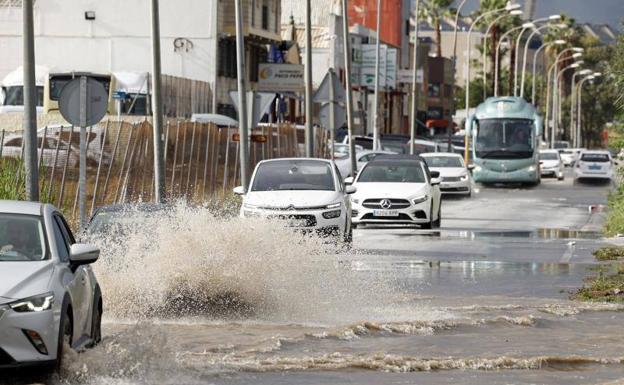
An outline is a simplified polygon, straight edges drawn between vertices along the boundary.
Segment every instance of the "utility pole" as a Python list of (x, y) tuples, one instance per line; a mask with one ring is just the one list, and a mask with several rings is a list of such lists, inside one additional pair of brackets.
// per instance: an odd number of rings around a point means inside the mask
[(418, 76), (418, 44), (419, 24), (418, 13), (420, 0), (415, 0), (415, 16), (414, 38), (413, 63), (413, 72), (412, 95), (412, 114), (410, 128), (410, 154), (414, 156), (415, 150), (415, 143), (417, 128), (418, 97), (418, 84), (417, 80)]
[(37, 149), (37, 130), (36, 97), (35, 62), (34, 35), (33, 12), (33, 0), (23, 0), (22, 4), (23, 16), (23, 60), (24, 82), (24, 119), (23, 123), (24, 135), (24, 157), (26, 198), (31, 201), (39, 201), (39, 181)]
[(306, 53), (305, 56), (305, 112), (306, 116), (305, 135), (305, 154), (308, 158), (314, 156), (314, 150), (313, 113), (313, 100), (312, 77), (312, 45), (311, 22), (311, 0), (306, 0), (306, 8), (305, 15), (306, 19), (305, 28)]
[(330, 157), (333, 162), (334, 158), (334, 152), (335, 132), (336, 128), (334, 125), (336, 113), (335, 109), (336, 105), (334, 86), (335, 76), (334, 69), (330, 67), (329, 72), (329, 84), (330, 82), (329, 93), (330, 104), (329, 107), (329, 119), (330, 125), (329, 130), (330, 128), (331, 153)]
[(247, 110), (246, 76), (245, 59), (245, 52), (243, 28), (242, 0), (235, 0), (236, 45), (237, 53), (237, 78), (239, 107), (238, 111), (239, 123), (240, 149), (241, 183), (245, 192), (248, 192), (249, 178), (249, 162), (248, 158), (249, 154), (249, 136)]
[(152, 34), (152, 89), (153, 133), (154, 160), (155, 202), (160, 204), (165, 198), (165, 184), (163, 147), (162, 132), (163, 120), (161, 88), (161, 63), (159, 13), (159, 0), (151, 0)]
[(351, 175), (355, 176), (356, 167), (355, 144), (353, 140), (353, 105), (351, 79), (351, 49), (348, 19), (348, 7), (347, 0), (342, 0), (342, 13), (343, 43), (343, 48), (345, 72), (346, 104), (347, 120), (347, 131), (349, 147), (349, 153), (351, 169)]
[(381, 0), (377, 0), (377, 14), (376, 29), (377, 27), (376, 36), (376, 46), (375, 77), (375, 83), (373, 117), (373, 149), (376, 150), (380, 149), (379, 142), (379, 119), (378, 115), (379, 111), (379, 104), (380, 80), (379, 76), (380, 70), (380, 45), (381, 33), (380, 29), (381, 23)]

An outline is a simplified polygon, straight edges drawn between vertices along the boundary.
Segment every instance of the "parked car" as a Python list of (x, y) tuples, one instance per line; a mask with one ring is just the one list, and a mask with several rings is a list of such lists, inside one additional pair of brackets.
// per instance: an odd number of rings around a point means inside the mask
[(542, 177), (556, 177), (560, 181), (564, 180), (564, 165), (558, 150), (540, 150), (539, 154), (540, 164), (540, 171)]
[(400, 156), (379, 156), (373, 161), (366, 164), (356, 178), (350, 178), (346, 180), (347, 184), (352, 183), (356, 190), (351, 199), (353, 207), (352, 216), (353, 227), (364, 224), (390, 225), (403, 224), (411, 225), (415, 224), (427, 229), (441, 226), (441, 198), (439, 172), (429, 170), (424, 160), (420, 157)]
[[(373, 148), (373, 144), (374, 140), (372, 137), (366, 136), (359, 136), (355, 135), (354, 134), (353, 139), (356, 145), (360, 145), (364, 149), (368, 150), (372, 150)], [(345, 136), (342, 143), (345, 144), (349, 144), (349, 136)]]
[(555, 149), (567, 149), (571, 147), (570, 142), (566, 141), (555, 141), (553, 147)]
[[(343, 158), (349, 155), (349, 145), (347, 144), (338, 143), (334, 143), (334, 157), (337, 158)], [(363, 147), (359, 145), (355, 145), (355, 150), (356, 154), (362, 151), (365, 151)]]
[(614, 176), (613, 165), (613, 161), (609, 152), (604, 150), (586, 150), (581, 152), (578, 160), (574, 168), (575, 182), (587, 179), (597, 179), (612, 180)]
[(581, 152), (585, 150), (586, 149), (580, 148), (567, 148), (569, 149), (558, 150), (560, 154), (560, 156), (565, 167), (570, 167), (574, 166), (575, 163), (579, 156)]
[[(386, 151), (381, 151), (365, 150), (356, 154), (356, 173), (368, 162), (374, 159), (376, 156), (384, 154), (394, 154), (394, 152)], [(338, 159), (336, 159), (335, 162), (341, 174), (344, 178), (351, 176), (351, 164), (350, 157), (349, 156)]]
[[(41, 160), (41, 164), (46, 167), (64, 167), (66, 163), (70, 167), (77, 167), (79, 160), (79, 147), (72, 145), (68, 156), (68, 149), (69, 145), (67, 142), (53, 138), (46, 138), (45, 145), (42, 149), (43, 137), (38, 137), (37, 149), (38, 157), (44, 156)], [(1, 147), (1, 157), (8, 158), (20, 159), (23, 154), (23, 139), (21, 134), (14, 134), (6, 137), (4, 143)], [(57, 146), (58, 148), (58, 156), (57, 153)]]
[[(421, 139), (415, 139), (414, 143), (415, 147), (415, 154), (429, 153), (440, 152), (442, 151), (440, 144), (434, 141), (425, 140)], [(409, 147), (409, 140), (408, 145)]]
[(441, 181), (440, 185), (440, 189), (443, 194), (458, 194), (467, 196), (471, 196), (472, 192), (472, 179), (471, 174), (468, 168), (465, 164), (462, 156), (454, 153), (443, 152), (441, 153), (423, 153), (421, 155), (427, 164), (430, 170), (439, 172)]
[(240, 217), (265, 217), (285, 220), (287, 225), (304, 231), (315, 231), (319, 234), (340, 237), (346, 242), (351, 242), (352, 237), (351, 214), (351, 204), (348, 195), (356, 192), (353, 186), (345, 186), (336, 165), (329, 160), (309, 158), (286, 158), (261, 161), (256, 167), (251, 179), (249, 191), (245, 191), (242, 187), (235, 188), (233, 192), (244, 197), (240, 213)]
[(102, 293), (90, 265), (98, 260), (99, 250), (91, 245), (76, 243), (71, 231), (61, 213), (51, 205), (31, 202), (0, 201), (0, 367), (12, 367), (30, 364), (58, 367), (63, 357), (64, 343), (69, 344), (73, 348), (79, 348), (98, 343), (101, 339)]

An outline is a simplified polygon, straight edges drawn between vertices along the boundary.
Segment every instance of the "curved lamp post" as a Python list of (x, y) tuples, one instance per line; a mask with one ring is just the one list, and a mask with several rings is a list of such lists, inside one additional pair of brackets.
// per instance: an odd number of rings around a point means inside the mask
[(470, 37), (472, 32), (474, 28), (483, 18), (502, 12), (510, 12), (519, 9), (521, 6), (518, 4), (508, 4), (503, 8), (495, 9), (491, 11), (482, 14), (477, 17), (471, 25), (468, 32), (467, 37), (467, 56), (466, 65), (467, 67), (465, 83), (465, 105), (466, 113), (465, 118), (468, 119), (470, 107), (470, 78), (471, 62), (470, 64), (472, 47), (471, 48)]
[(603, 75), (599, 72), (596, 72), (591, 75), (589, 75), (581, 80), (578, 85), (578, 93), (577, 100), (578, 104), (577, 109), (578, 112), (577, 117), (577, 131), (576, 136), (578, 139), (578, 146), (582, 145), (581, 127), (582, 117), (582, 90), (584, 83), (588, 80), (593, 80)]
[(574, 148), (577, 148), (578, 140), (576, 135), (575, 124), (575, 116), (576, 98), (577, 94), (576, 89), (576, 80), (577, 76), (584, 76), (594, 73), (589, 69), (577, 70), (572, 76), (571, 85), (570, 119), (570, 134), (572, 138)]
[(500, 49), (503, 41), (512, 33), (527, 27), (528, 25), (535, 26), (531, 23), (524, 23), (523, 25), (515, 27), (509, 30), (502, 35), (497, 45), (496, 51), (495, 62), (495, 71), (494, 75), (495, 77), (494, 96), (498, 96), (498, 83), (500, 62), (499, 58), (500, 54)]
[(568, 43), (564, 40), (560, 39), (561, 40), (557, 40), (544, 44), (538, 48), (534, 54), (533, 60), (532, 77), (532, 94), (531, 101), (533, 105), (535, 105), (536, 83), (536, 74), (537, 70), (536, 68), (537, 58), (540, 52), (544, 49), (550, 46), (555, 45), (562, 45)]
[[(555, 25), (548, 23), (533, 30), (533, 31), (528, 37), (525, 43), (524, 48), (522, 64), (521, 73), (522, 73), (519, 88), (520, 86), (519, 96), (524, 97), (525, 86), (526, 72), (527, 60), (529, 45), (533, 38), (541, 31), (548, 28), (561, 28), (559, 29), (567, 28), (567, 24), (561, 24)], [(552, 19), (550, 18), (561, 17), (558, 15), (554, 15), (550, 17), (549, 16), (548, 20), (558, 20), (558, 18)], [(534, 55), (534, 67), (535, 65), (535, 59), (538, 55)], [(539, 46), (538, 50), (541, 48)]]
[(573, 63), (565, 67), (561, 70), (557, 72), (554, 80), (553, 97), (553, 107), (552, 105), (553, 113), (552, 115), (553, 119), (553, 124), (551, 130), (552, 139), (554, 148), (554, 142), (559, 126), (561, 115), (560, 102), (562, 98), (561, 89), (560, 87), (561, 77), (565, 72), (571, 69), (579, 68), (583, 62), (582, 60)]
[(488, 49), (487, 42), (488, 38), (494, 25), (497, 25), (499, 21), (506, 17), (511, 16), (518, 16), (523, 14), (523, 11), (518, 9), (514, 9), (508, 14), (503, 14), (496, 18), (488, 27), (484, 36), (483, 43), (483, 57), (482, 61), (483, 83), (484, 99), (488, 98), (487, 97), (487, 73), (486, 69), (487, 65), (487, 47)]

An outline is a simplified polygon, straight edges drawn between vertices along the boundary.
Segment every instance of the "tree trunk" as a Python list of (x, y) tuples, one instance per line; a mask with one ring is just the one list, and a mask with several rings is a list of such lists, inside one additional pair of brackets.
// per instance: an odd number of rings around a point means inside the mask
[(436, 21), (435, 25), (436, 33), (436, 43), (437, 53), (438, 57), (442, 57), (442, 47), (441, 36), (441, 32), (440, 27), (441, 29), (440, 21)]

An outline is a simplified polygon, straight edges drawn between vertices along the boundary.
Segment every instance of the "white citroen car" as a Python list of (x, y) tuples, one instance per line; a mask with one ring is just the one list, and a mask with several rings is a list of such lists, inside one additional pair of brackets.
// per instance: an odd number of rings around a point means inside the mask
[(575, 164), (574, 171), (575, 181), (586, 179), (597, 179), (612, 180), (614, 176), (612, 156), (608, 151), (592, 150), (586, 150), (581, 152), (578, 159)]
[(95, 275), (89, 265), (98, 259), (99, 250), (93, 246), (76, 243), (74, 238), (62, 215), (52, 205), (29, 202), (0, 201), (0, 368), (28, 365), (42, 365), (51, 368), (58, 367), (62, 358), (64, 342), (76, 349), (98, 343), (101, 338), (102, 297)]
[(261, 161), (256, 167), (251, 180), (249, 192), (240, 187), (235, 188), (234, 193), (244, 196), (240, 213), (240, 217), (265, 217), (285, 220), (288, 225), (305, 231), (315, 231), (321, 235), (340, 236), (347, 242), (352, 240), (351, 205), (348, 195), (356, 192), (353, 186), (345, 186), (336, 165), (329, 160), (308, 158), (287, 158)]
[(541, 150), (539, 153), (541, 176), (544, 177), (556, 177), (560, 181), (564, 180), (564, 165), (558, 150)]
[(435, 171), (439, 172), (441, 181), (440, 186), (440, 191), (444, 194), (458, 194), (467, 196), (471, 196), (472, 192), (472, 180), (470, 171), (466, 166), (462, 156), (458, 154), (445, 152), (447, 153), (425, 153), (421, 154), (431, 171)]
[(416, 224), (427, 230), (441, 225), (441, 198), (439, 172), (430, 171), (422, 158), (397, 156), (395, 157), (379, 157), (373, 161), (366, 164), (358, 175), (356, 179), (349, 178), (345, 181), (354, 185), (357, 191), (352, 195), (352, 219), (354, 226), (362, 224), (404, 224), (411, 225)]

